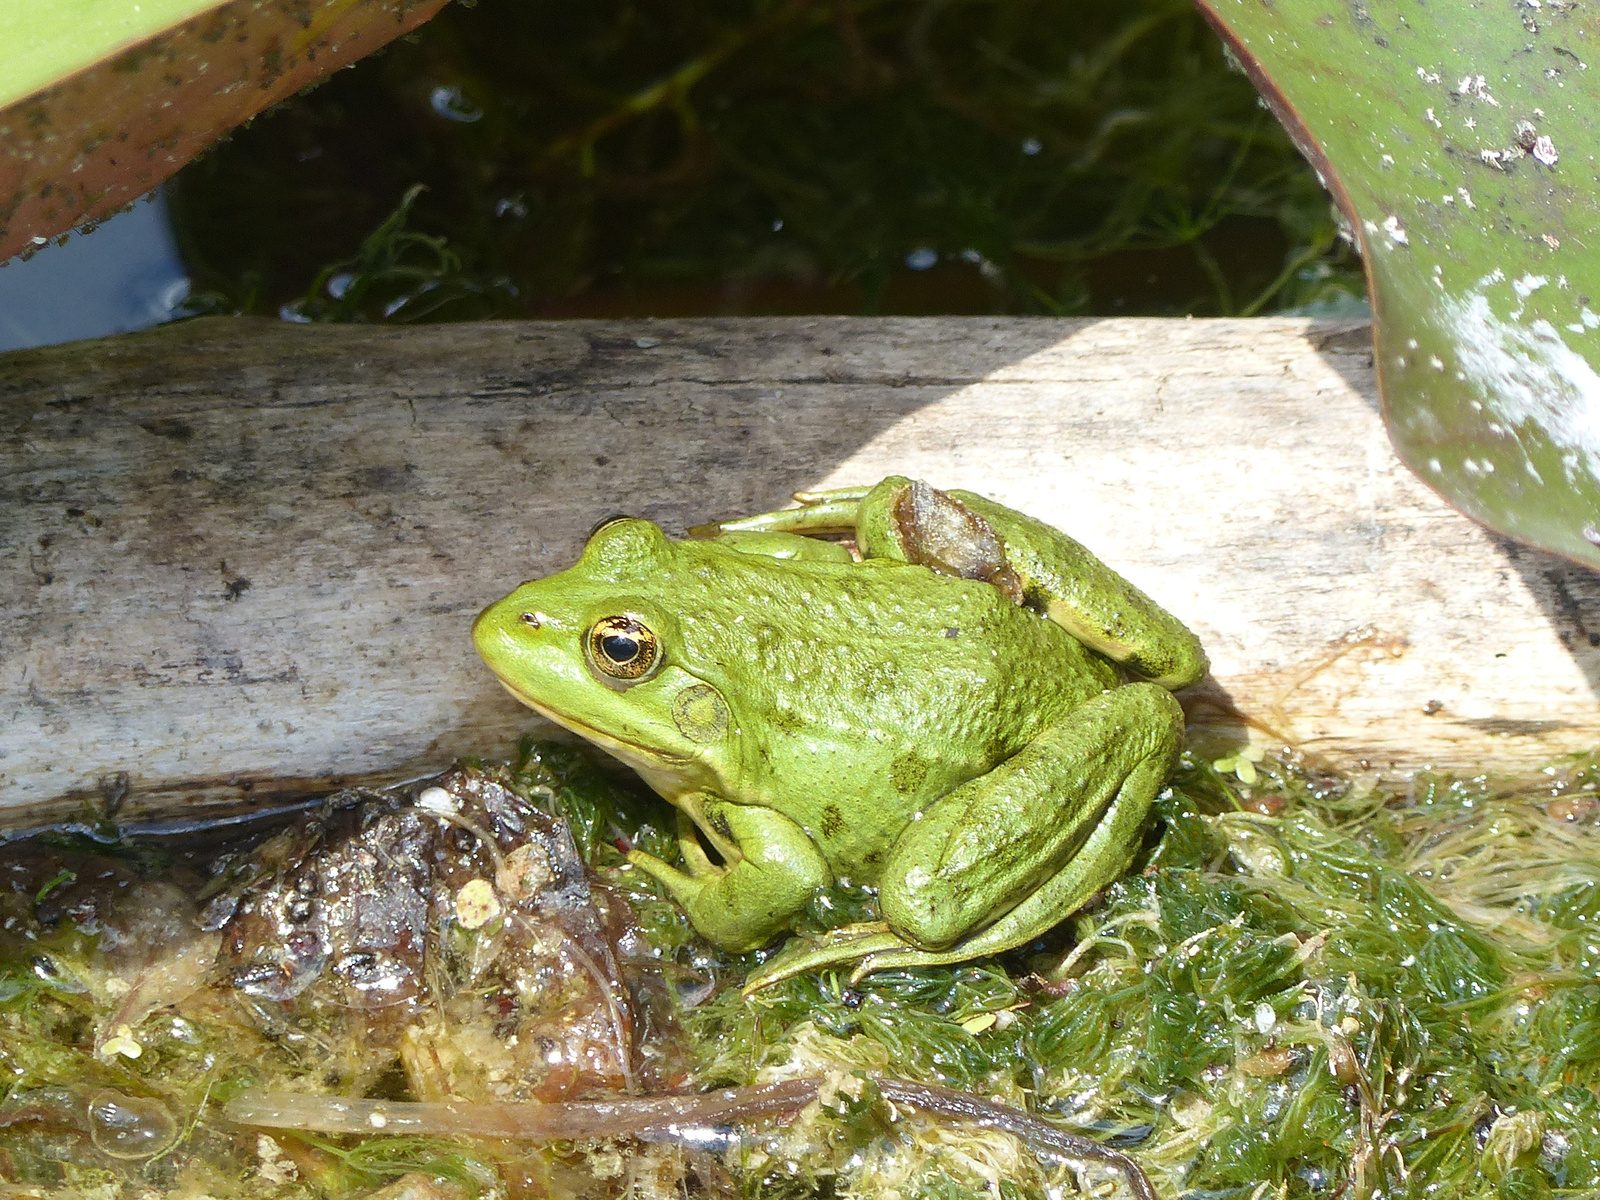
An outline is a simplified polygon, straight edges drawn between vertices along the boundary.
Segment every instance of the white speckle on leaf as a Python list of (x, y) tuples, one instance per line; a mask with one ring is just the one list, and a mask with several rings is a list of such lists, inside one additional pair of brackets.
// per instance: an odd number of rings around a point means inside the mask
[(1416, 69), (1417, 76), (1425, 82), (1431, 84), (1440, 82), (1440, 74), (1427, 71), (1424, 67), (1418, 66)]
[(1455, 197), (1450, 194), (1445, 194), (1442, 198), (1442, 202), (1447, 205), (1453, 205), (1455, 202)]
[(1480, 158), (1486, 164), (1502, 170), (1505, 169), (1501, 166), (1502, 152), (1490, 149), (1484, 149), (1480, 151)]
[[(1548, 321), (1538, 319), (1525, 327), (1497, 316), (1483, 290), (1497, 281), (1498, 272), (1480, 281), (1479, 290), (1465, 298), (1444, 301), (1445, 328), (1467, 377), (1466, 382), (1494, 418), (1514, 432), (1541, 434), (1561, 450), (1569, 476), (1581, 468), (1600, 481), (1600, 374), (1562, 339), (1561, 333)], [(1528, 275), (1512, 284), (1520, 298), (1545, 285), (1542, 277)]]
[(1546, 286), (1549, 281), (1547, 277), (1530, 273), (1513, 282), (1513, 288), (1520, 299), (1525, 299), (1534, 292)]
[(1434, 370), (1443, 371), (1445, 365), (1441, 358), (1436, 355), (1431, 355), (1429, 359), (1429, 364)]
[(1428, 461), (1428, 467), (1431, 472), (1439, 475), (1443, 470), (1441, 462), (1438, 458), (1430, 458)]
[(1394, 164), (1394, 158), (1388, 154), (1383, 154), (1380, 159), (1380, 163), (1385, 168), (1392, 168)]
[(1442, 128), (1442, 122), (1438, 120), (1432, 107), (1428, 107), (1425, 111), (1426, 119), (1437, 128)]
[(1600, 327), (1600, 315), (1591, 310), (1588, 306), (1584, 306), (1581, 310), (1580, 315), (1583, 324), (1590, 329)]
[(1409, 242), (1408, 232), (1401, 226), (1398, 216), (1390, 214), (1383, 223), (1383, 228), (1393, 243), (1406, 246)]
[(1499, 107), (1498, 101), (1494, 99), (1488, 88), (1485, 76), (1480, 74), (1475, 76), (1469, 75), (1463, 77), (1455, 90), (1458, 94), (1475, 97), (1495, 107)]
[(1542, 240), (1553, 250), (1559, 249), (1561, 244), (1559, 239), (1550, 234), (1546, 233), (1541, 235)]
[(1472, 198), (1470, 193), (1465, 187), (1458, 188), (1457, 193), (1469, 209), (1476, 209), (1476, 205)]
[(1470, 130), (1475, 129), (1477, 124), (1475, 119), (1471, 117), (1467, 117), (1465, 120), (1465, 127)]
[(1554, 147), (1552, 139), (1546, 135), (1541, 135), (1536, 138), (1531, 153), (1536, 160), (1547, 166), (1553, 166), (1558, 160), (1558, 155)]

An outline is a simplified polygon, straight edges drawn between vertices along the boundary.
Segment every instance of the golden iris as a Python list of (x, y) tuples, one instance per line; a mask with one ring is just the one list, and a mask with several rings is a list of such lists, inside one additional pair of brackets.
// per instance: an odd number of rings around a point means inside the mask
[(640, 681), (652, 673), (660, 661), (660, 646), (656, 634), (637, 617), (624, 614), (601, 618), (590, 628), (586, 642), (589, 661), (593, 668), (609, 678), (631, 683)]

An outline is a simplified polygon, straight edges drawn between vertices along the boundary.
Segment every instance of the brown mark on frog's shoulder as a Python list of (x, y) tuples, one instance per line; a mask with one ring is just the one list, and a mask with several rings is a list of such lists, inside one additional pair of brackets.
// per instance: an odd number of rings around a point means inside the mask
[(890, 772), (891, 780), (896, 790), (902, 794), (909, 794), (917, 790), (926, 778), (929, 768), (928, 762), (915, 752), (908, 752), (896, 758), (891, 765)]
[(829, 803), (823, 809), (821, 829), (823, 836), (830, 839), (835, 837), (844, 829), (845, 823), (842, 811), (838, 805)]
[(722, 808), (718, 807), (707, 811), (706, 816), (707, 822), (717, 834), (730, 842), (734, 840), (732, 831), (726, 816)]

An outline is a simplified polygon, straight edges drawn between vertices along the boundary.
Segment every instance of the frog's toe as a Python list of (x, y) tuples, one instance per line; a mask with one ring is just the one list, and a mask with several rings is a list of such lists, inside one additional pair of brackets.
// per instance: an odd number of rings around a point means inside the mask
[(927, 951), (915, 949), (899, 941), (896, 946), (873, 952), (862, 959), (848, 981), (853, 985), (870, 975), (880, 971), (910, 968), (939, 966), (966, 961), (973, 957), (972, 950), (956, 949), (944, 951)]
[(748, 977), (741, 991), (747, 996), (790, 977), (812, 971), (849, 964), (875, 953), (904, 948), (906, 944), (881, 921), (843, 926), (817, 938), (793, 938), (783, 950)]

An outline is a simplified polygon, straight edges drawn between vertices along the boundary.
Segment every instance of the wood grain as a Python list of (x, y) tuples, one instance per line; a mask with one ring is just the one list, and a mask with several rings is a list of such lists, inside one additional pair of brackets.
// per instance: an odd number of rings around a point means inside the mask
[(125, 794), (129, 813), (173, 813), (279, 797), (339, 779), (390, 779), (438, 768), (460, 753), (498, 754), (536, 721), (498, 689), (466, 640), (471, 616), (518, 581), (570, 564), (595, 519), (621, 510), (655, 519), (674, 534), (701, 520), (779, 506), (793, 489), (869, 482), (894, 471), (985, 493), (1067, 529), (1192, 625), (1211, 652), (1214, 678), (1185, 698), (1204, 746), (1247, 735), (1347, 769), (1525, 773), (1600, 742), (1600, 580), (1577, 567), (1511, 546), (1453, 512), (1395, 461), (1376, 411), (1365, 326), (1289, 320), (814, 319), (518, 323), (389, 329), (207, 319), (132, 337), (0, 357), (0, 801), (17, 825), (54, 805)]

